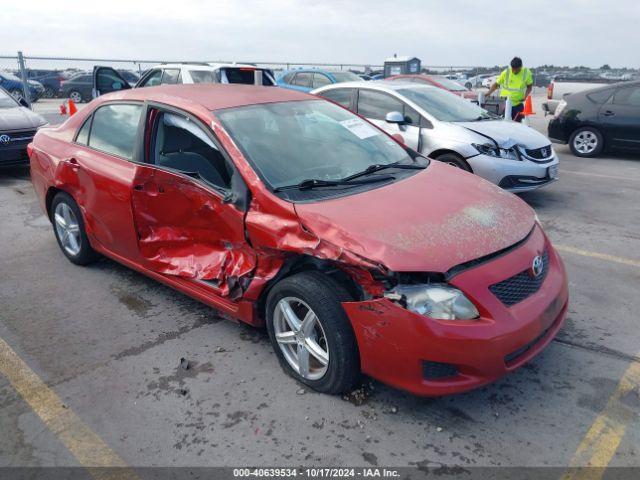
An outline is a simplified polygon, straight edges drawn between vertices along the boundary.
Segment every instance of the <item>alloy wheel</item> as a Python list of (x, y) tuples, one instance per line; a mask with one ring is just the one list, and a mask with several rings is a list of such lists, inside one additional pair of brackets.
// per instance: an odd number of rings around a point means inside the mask
[(56, 231), (61, 244), (65, 251), (72, 256), (78, 255), (81, 249), (80, 227), (77, 219), (73, 211), (67, 203), (61, 202), (55, 207), (54, 218)]
[(594, 152), (598, 146), (598, 139), (595, 133), (588, 131), (582, 131), (575, 136), (574, 141), (574, 149), (582, 154), (589, 154)]
[(69, 96), (69, 97), (73, 102), (77, 103), (81, 103), (82, 101), (82, 96), (80, 93), (76, 91), (72, 91)]
[(273, 323), (275, 338), (285, 358), (291, 367), (303, 378), (309, 380), (317, 380), (323, 377), (327, 371), (329, 363), (329, 351), (326, 336), (320, 321), (314, 311), (301, 299), (294, 297), (285, 297), (278, 302), (275, 308)]

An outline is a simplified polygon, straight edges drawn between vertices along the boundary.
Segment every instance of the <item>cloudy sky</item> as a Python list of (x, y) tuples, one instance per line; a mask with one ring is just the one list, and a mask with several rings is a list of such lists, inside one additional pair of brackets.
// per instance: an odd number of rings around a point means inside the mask
[(455, 0), (327, 0), (317, 1), (295, 0), (112, 0), (96, 3), (100, 8), (91, 7), (92, 1), (31, 0), (12, 3), (0, 16), (0, 55), (13, 54), (19, 49), (30, 55), (107, 58), (138, 58), (158, 60), (226, 60), (268, 62), (315, 62), (379, 64), (391, 54), (419, 56), (424, 65), (504, 65), (516, 53), (529, 65), (551, 64), (599, 66), (605, 63), (615, 66), (640, 67), (636, 49), (640, 44), (640, 6), (637, 0), (556, 0), (507, 1)]

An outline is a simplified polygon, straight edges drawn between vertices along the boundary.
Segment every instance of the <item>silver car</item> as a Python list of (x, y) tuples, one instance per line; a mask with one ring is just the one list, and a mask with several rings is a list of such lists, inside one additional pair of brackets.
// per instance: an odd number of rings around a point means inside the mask
[(558, 159), (548, 138), (529, 127), (513, 121), (507, 121), (488, 112), (477, 105), (437, 87), (412, 83), (388, 82), (350, 82), (331, 85), (316, 89), (312, 93), (333, 101), (361, 115), (404, 142), (409, 147), (425, 155), (474, 173), (509, 191), (518, 192), (532, 190), (557, 180), (558, 174)]

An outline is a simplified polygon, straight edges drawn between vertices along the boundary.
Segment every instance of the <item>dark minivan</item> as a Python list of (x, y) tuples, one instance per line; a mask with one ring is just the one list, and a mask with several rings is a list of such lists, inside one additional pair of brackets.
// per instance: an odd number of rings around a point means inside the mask
[(595, 157), (605, 150), (640, 151), (640, 81), (618, 83), (569, 95), (560, 102), (548, 127), (548, 137), (556, 143), (568, 143), (574, 155), (581, 157)]

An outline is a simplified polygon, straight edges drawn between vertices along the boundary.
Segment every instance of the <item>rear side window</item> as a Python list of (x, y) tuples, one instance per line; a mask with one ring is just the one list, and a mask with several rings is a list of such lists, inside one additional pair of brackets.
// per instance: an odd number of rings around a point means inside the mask
[(308, 72), (298, 72), (295, 77), (291, 83), (293, 85), (304, 87), (309, 87), (310, 85), (312, 74)]
[(164, 84), (173, 84), (182, 83), (181, 80), (180, 69), (167, 69), (164, 70), (161, 83)]
[(76, 143), (83, 144), (81, 145), (86, 145), (88, 144), (89, 134), (91, 123), (92, 117), (90, 116), (84, 123), (80, 130), (79, 130), (78, 134), (76, 138)]
[(216, 83), (215, 72), (211, 71), (203, 70), (190, 70), (189, 73), (192, 79), (193, 83), (199, 84), (200, 83)]
[(285, 75), (284, 74), (283, 81), (286, 83), (291, 83), (292, 80), (295, 74), (296, 73), (289, 73)]
[(337, 89), (333, 89), (320, 93), (319, 95), (343, 106), (347, 108), (351, 108), (351, 100), (354, 89), (348, 88), (341, 88)]
[(597, 91), (586, 95), (590, 100), (596, 103), (600, 104), (604, 103), (611, 97), (613, 90), (611, 89), (606, 89), (608, 90)]
[(403, 103), (399, 100), (392, 97), (384, 93), (367, 90), (360, 90), (358, 97), (358, 113), (367, 118), (385, 120), (387, 113), (395, 111), (403, 113)]
[(133, 158), (133, 154), (142, 107), (141, 105), (123, 104), (109, 105), (98, 108), (94, 113), (88, 145), (92, 148), (130, 160)]
[(220, 70), (220, 79), (221, 83), (244, 84), (255, 85), (255, 79), (256, 71), (261, 72), (262, 78), (262, 85), (269, 86), (273, 85), (273, 84), (266, 71), (259, 69), (241, 67), (237, 68), (224, 68)]

